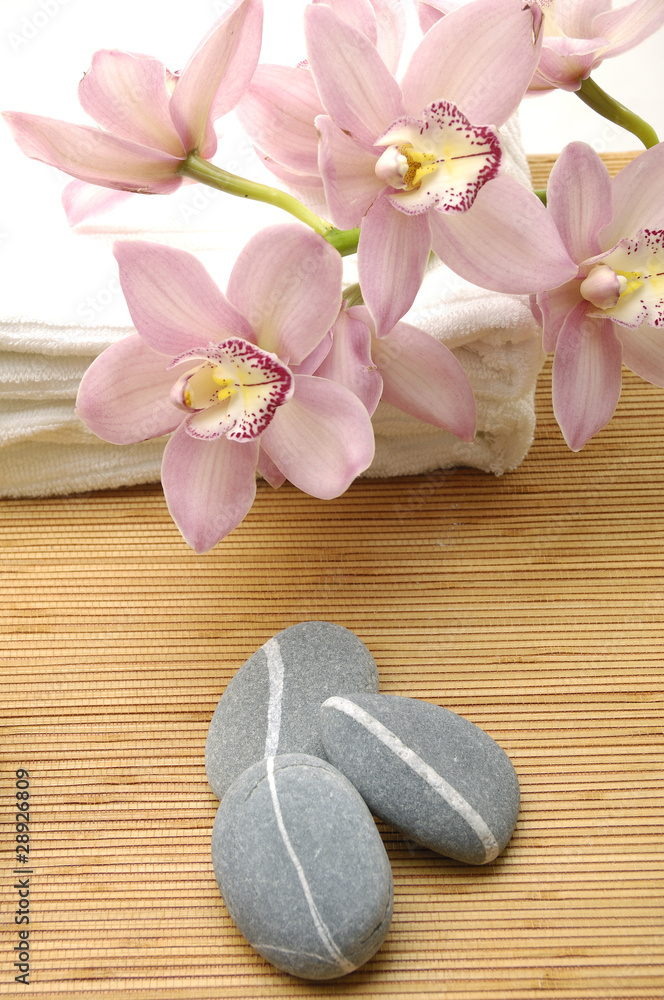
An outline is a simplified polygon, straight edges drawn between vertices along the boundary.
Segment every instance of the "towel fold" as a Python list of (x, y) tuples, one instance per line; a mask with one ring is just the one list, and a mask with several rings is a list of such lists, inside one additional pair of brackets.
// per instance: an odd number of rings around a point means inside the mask
[[(82, 425), (73, 411), (79, 382), (90, 363), (105, 348), (133, 331), (110, 246), (117, 239), (143, 239), (165, 242), (195, 253), (223, 289), (239, 248), (262, 226), (288, 220), (274, 208), (232, 199), (192, 184), (165, 199), (135, 198), (108, 218), (69, 231), (63, 216), (51, 212), (37, 240), (27, 231), (14, 236), (6, 260), (0, 336), (0, 497), (18, 497), (59, 495), (158, 481), (165, 438), (122, 447), (102, 442)], [(463, 465), (498, 474), (518, 467), (530, 447), (534, 430), (534, 386), (543, 361), (539, 334), (525, 299), (476, 289), (442, 266), (430, 271), (406, 320), (430, 333), (452, 349), (468, 374), (478, 405), (478, 431), (472, 445), (381, 403), (373, 417), (377, 452), (367, 476), (395, 476)], [(515, 122), (504, 131), (503, 142), (510, 159), (509, 172), (528, 184), (528, 169)], [(346, 260), (346, 281), (355, 281), (354, 262)], [(53, 207), (45, 200), (44, 213)]]

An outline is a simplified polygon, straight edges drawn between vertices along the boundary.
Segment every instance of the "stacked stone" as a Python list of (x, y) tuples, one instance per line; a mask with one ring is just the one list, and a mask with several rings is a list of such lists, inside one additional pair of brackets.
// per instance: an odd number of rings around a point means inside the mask
[(269, 640), (236, 672), (219, 702), (210, 725), (206, 747), (206, 771), (211, 788), (221, 800), (213, 828), (212, 857), (217, 881), (231, 918), (255, 949), (276, 967), (298, 977), (317, 980), (336, 978), (355, 970), (373, 956), (386, 938), (392, 917), (393, 885), (390, 863), (373, 817), (377, 816), (413, 840), (445, 856), (475, 865), (490, 862), (505, 848), (514, 830), (519, 806), (519, 784), (510, 759), (492, 738), (467, 720), (437, 705), (399, 696), (378, 694), (378, 670), (369, 649), (347, 628), (315, 620), (292, 626)]

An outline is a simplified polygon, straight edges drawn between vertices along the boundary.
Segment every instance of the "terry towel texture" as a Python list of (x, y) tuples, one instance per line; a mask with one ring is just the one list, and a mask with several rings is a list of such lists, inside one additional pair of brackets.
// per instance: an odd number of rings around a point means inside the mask
[[(292, 221), (276, 210), (243, 201), (237, 212), (228, 211), (228, 199), (194, 184), (165, 199), (132, 198), (124, 223), (121, 211), (70, 232), (58, 205), (36, 240), (29, 232), (12, 243), (11, 270), (15, 278), (4, 285), (0, 328), (0, 497), (18, 497), (58, 495), (158, 481), (165, 438), (122, 447), (102, 442), (81, 424), (73, 411), (78, 384), (89, 364), (107, 346), (134, 331), (119, 285), (112, 245), (115, 239), (136, 238), (170, 243), (196, 253), (223, 289), (238, 250), (261, 225)], [(429, 273), (407, 320), (449, 345), (464, 366), (474, 390), (478, 407), (478, 432), (472, 445), (381, 403), (374, 416), (376, 457), (366, 476), (395, 476), (465, 465), (498, 474), (515, 468), (529, 451), (534, 429), (534, 384), (543, 360), (538, 332), (525, 299), (484, 291), (468, 284), (440, 266)], [(515, 123), (502, 134), (510, 159), (509, 172), (529, 184), (528, 168)], [(354, 263), (347, 261), (348, 281), (355, 281)]]

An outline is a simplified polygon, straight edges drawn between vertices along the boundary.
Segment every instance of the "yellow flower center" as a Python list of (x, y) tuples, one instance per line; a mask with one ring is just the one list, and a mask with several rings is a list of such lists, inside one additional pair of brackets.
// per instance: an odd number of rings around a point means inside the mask
[(409, 191), (417, 190), (425, 176), (434, 172), (437, 168), (439, 161), (436, 155), (419, 150), (408, 141), (389, 146), (381, 156), (376, 167), (376, 173), (394, 188)]
[(212, 372), (212, 380), (221, 387), (217, 391), (217, 397), (219, 401), (224, 401), (234, 395), (239, 387), (237, 382), (232, 378), (226, 376), (223, 367), (219, 366)]

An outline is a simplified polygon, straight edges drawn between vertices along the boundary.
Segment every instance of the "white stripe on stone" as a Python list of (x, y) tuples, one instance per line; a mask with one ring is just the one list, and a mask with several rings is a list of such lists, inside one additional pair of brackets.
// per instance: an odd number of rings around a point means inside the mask
[(267, 725), (264, 758), (277, 754), (280, 732), (283, 692), (284, 666), (278, 641), (273, 636), (263, 646), (266, 655), (269, 681), (269, 699), (267, 711)]
[(485, 850), (485, 863), (494, 859), (500, 852), (499, 846), (491, 830), (482, 817), (461, 794), (416, 753), (402, 742), (394, 733), (362, 708), (346, 698), (335, 696), (327, 700), (326, 707), (335, 708), (353, 719), (365, 728), (431, 786), (462, 818), (478, 836)]
[(307, 902), (311, 916), (319, 936), (326, 950), (332, 959), (344, 973), (353, 971), (356, 967), (346, 959), (334, 941), (328, 928), (321, 917), (316, 905), (303, 868), (296, 854), (287, 832), (282, 815), (277, 793), (274, 771), (274, 757), (270, 756), (266, 760), (267, 777), (278, 827), (284, 844), (291, 860), (295, 868)]
[(258, 942), (251, 941), (252, 947), (259, 951), (263, 956), (267, 958), (267, 953), (278, 953), (279, 955), (288, 956), (307, 957), (317, 959), (320, 961), (327, 961), (326, 957), (317, 952), (310, 952), (305, 950), (282, 947), (269, 942), (256, 941)]

